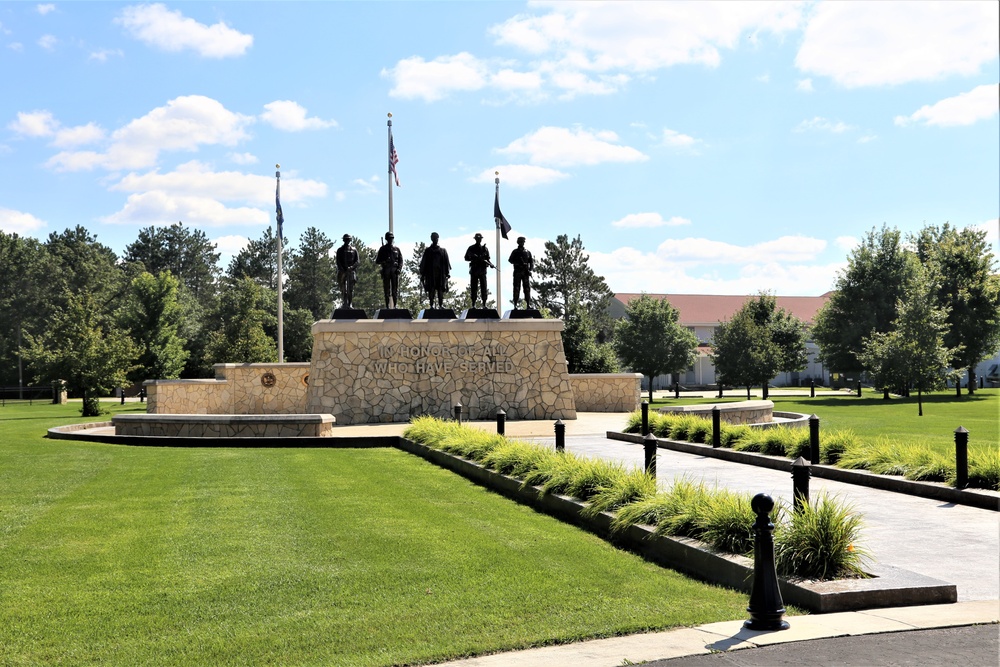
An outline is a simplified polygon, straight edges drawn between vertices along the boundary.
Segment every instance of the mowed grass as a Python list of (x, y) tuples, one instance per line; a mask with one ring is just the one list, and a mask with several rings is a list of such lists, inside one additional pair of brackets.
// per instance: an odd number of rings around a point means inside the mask
[[(915, 391), (909, 398), (895, 397), (884, 401), (881, 393), (865, 388), (860, 398), (853, 394), (809, 398), (808, 390), (801, 396), (771, 396), (775, 410), (817, 415), (820, 419), (821, 431), (852, 430), (865, 441), (882, 436), (908, 444), (925, 445), (946, 456), (954, 457), (954, 432), (960, 425), (969, 430), (969, 451), (977, 449), (997, 449), (1000, 445), (1000, 389), (978, 389), (974, 395), (957, 398), (953, 389), (924, 395), (924, 416), (919, 416)], [(651, 409), (668, 405), (724, 403), (746, 398), (727, 396), (724, 400), (700, 399), (656, 399)], [(754, 392), (754, 399), (760, 399), (759, 389)]]
[(529, 646), (745, 617), (746, 595), (696, 582), (614, 548), (598, 538), (498, 496), (418, 458), (393, 449), (209, 449), (134, 448), (43, 439), (49, 425), (79, 422), (78, 406), (0, 407), (0, 664), (203, 665), (389, 665), (418, 663)]

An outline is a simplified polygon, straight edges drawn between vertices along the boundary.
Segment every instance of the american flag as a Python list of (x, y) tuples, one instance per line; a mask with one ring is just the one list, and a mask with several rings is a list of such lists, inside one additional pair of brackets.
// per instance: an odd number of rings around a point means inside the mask
[(389, 138), (389, 170), (393, 175), (395, 179), (395, 183), (397, 187), (400, 187), (400, 183), (397, 171), (396, 166), (399, 161), (398, 155), (394, 146), (392, 134), (390, 129)]

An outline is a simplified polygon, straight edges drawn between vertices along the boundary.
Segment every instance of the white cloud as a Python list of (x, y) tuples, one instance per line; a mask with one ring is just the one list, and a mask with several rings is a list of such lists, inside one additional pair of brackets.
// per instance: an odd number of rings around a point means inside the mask
[(845, 251), (851, 251), (858, 246), (860, 242), (856, 237), (850, 236), (840, 236), (835, 239), (835, 243), (837, 247)]
[(219, 58), (243, 56), (253, 43), (253, 36), (238, 31), (221, 22), (208, 26), (186, 17), (179, 11), (171, 11), (161, 3), (128, 6), (114, 22), (123, 26), (131, 36), (151, 46), (170, 52), (193, 50), (203, 57)]
[(845, 87), (890, 85), (940, 79), (950, 75), (973, 75), (985, 64), (994, 61), (1000, 48), (997, 26), (1000, 21), (1000, 3), (950, 0), (946, 2), (824, 2), (813, 5), (795, 63), (801, 71), (830, 78)]
[(209, 240), (216, 246), (216, 250), (220, 255), (220, 266), (228, 266), (231, 259), (235, 256), (249, 244), (250, 239), (244, 236), (238, 235), (225, 235)]
[(61, 128), (55, 133), (55, 137), (52, 143), (57, 147), (63, 148), (79, 146), (98, 142), (104, 139), (105, 135), (105, 131), (95, 123), (92, 122), (84, 125), (68, 128)]
[(155, 190), (129, 196), (123, 209), (111, 215), (102, 217), (100, 221), (111, 224), (158, 225), (169, 225), (179, 221), (192, 226), (220, 226), (270, 223), (269, 211), (248, 207), (229, 208), (220, 202), (209, 197), (181, 196)]
[(540, 185), (545, 185), (569, 178), (569, 174), (558, 170), (534, 165), (514, 164), (506, 164), (487, 169), (468, 180), (477, 183), (494, 183), (496, 176), (495, 172), (500, 171), (501, 184), (515, 188), (524, 189)]
[(841, 133), (854, 129), (854, 127), (841, 121), (832, 121), (826, 118), (817, 116), (811, 119), (800, 122), (793, 130), (794, 132), (817, 131), (836, 133)]
[(986, 84), (977, 87), (970, 91), (940, 101), (932, 105), (925, 105), (909, 116), (896, 116), (895, 124), (903, 126), (913, 123), (919, 123), (944, 127), (969, 125), (994, 117), (1000, 110), (1000, 84)]
[(325, 120), (315, 117), (307, 118), (307, 110), (296, 102), (287, 100), (279, 100), (264, 105), (266, 112), (261, 115), (261, 119), (279, 130), (293, 132), (316, 129), (324, 129), (339, 126), (335, 120)]
[(245, 165), (250, 165), (258, 163), (259, 159), (254, 155), (248, 152), (242, 153), (229, 153), (228, 158), (236, 164)]
[(691, 220), (678, 216), (674, 216), (668, 219), (664, 219), (659, 213), (651, 212), (642, 213), (629, 214), (622, 218), (611, 223), (613, 227), (626, 228), (651, 228), (665, 226), (674, 226), (691, 225)]
[(699, 140), (671, 129), (666, 128), (663, 130), (662, 143), (666, 147), (682, 149), (692, 149), (699, 141)]
[(986, 232), (986, 238), (987, 242), (995, 246), (1000, 245), (1000, 218), (996, 218), (991, 220), (971, 226), (972, 228)]
[(23, 52), (23, 44), (19, 42), (12, 42), (7, 45), (10, 50), (17, 52)]
[(814, 92), (814, 89), (811, 78), (804, 78), (806, 79), (799, 80), (796, 85), (796, 89), (801, 92)]
[(36, 11), (41, 15), (46, 15), (55, 10), (55, 5), (50, 3), (36, 5)]
[(539, 72), (521, 72), (510, 69), (502, 69), (491, 75), (490, 80), (490, 86), (501, 90), (520, 91), (537, 91), (542, 88), (543, 78)]
[(761, 242), (750, 246), (739, 246), (729, 243), (702, 238), (667, 239), (658, 246), (657, 252), (679, 264), (717, 263), (747, 263), (760, 262), (762, 258), (776, 262), (805, 262), (814, 260), (826, 248), (827, 242), (821, 239), (801, 236), (784, 236), (774, 240)]
[(198, 94), (171, 99), (165, 106), (156, 108), (112, 133), (110, 145), (105, 153), (89, 152), (62, 152), (50, 158), (46, 165), (59, 171), (74, 171), (102, 167), (110, 170), (147, 168), (154, 165), (161, 151), (196, 151), (200, 145), (234, 145), (249, 138), (245, 128), (255, 119), (228, 110), (216, 100)]
[(44, 110), (29, 112), (18, 112), (16, 120), (10, 122), (7, 126), (9, 129), (20, 135), (28, 137), (41, 138), (53, 136), (59, 125), (50, 111)]
[(362, 194), (374, 194), (379, 191), (377, 185), (380, 181), (380, 179), (377, 175), (373, 175), (370, 179), (358, 178), (351, 181), (351, 185), (355, 186), (355, 192)]
[(770, 82), (770, 73), (765, 73), (756, 77), (755, 76), (755, 80), (760, 83), (765, 83), (765, 84)]
[(106, 62), (108, 58), (112, 56), (119, 57), (124, 57), (124, 52), (120, 49), (99, 49), (101, 50), (94, 51), (89, 54), (89, 60), (96, 60), (100, 62)]
[(531, 164), (565, 167), (584, 165), (594, 165), (606, 162), (632, 162), (649, 160), (647, 156), (635, 148), (614, 143), (618, 138), (615, 133), (608, 131), (588, 131), (578, 127), (572, 129), (546, 126), (532, 133), (515, 140), (506, 147), (496, 151), (508, 155), (527, 155)]
[(5, 208), (0, 208), (0, 229), (9, 234), (27, 235), (37, 231), (47, 226), (47, 223), (29, 213), (14, 210)]
[(430, 61), (425, 61), (422, 57), (416, 56), (399, 61), (391, 70), (383, 69), (381, 75), (392, 80), (394, 84), (389, 93), (391, 97), (406, 99), (422, 99), (427, 102), (435, 101), (443, 98), (453, 91), (475, 91), (484, 87), (489, 77), (487, 64), (466, 52), (451, 56), (442, 56)]
[(862, 144), (871, 142), (875, 140), (879, 137), (874, 134), (866, 134), (858, 139), (858, 143)]
[(50, 34), (46, 34), (41, 37), (37, 40), (37, 44), (42, 48), (51, 52), (59, 42), (58, 38)]

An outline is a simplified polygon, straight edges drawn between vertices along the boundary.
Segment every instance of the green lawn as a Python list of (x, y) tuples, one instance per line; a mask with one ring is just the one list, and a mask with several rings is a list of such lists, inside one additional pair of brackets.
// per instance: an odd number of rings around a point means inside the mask
[[(1000, 444), (1000, 389), (981, 389), (971, 396), (956, 397), (954, 390), (933, 393), (924, 397), (923, 416), (918, 416), (917, 396), (884, 400), (881, 393), (865, 389), (861, 398), (851, 394), (810, 398), (807, 390), (801, 397), (771, 396), (776, 410), (818, 415), (822, 430), (851, 429), (864, 438), (883, 436), (909, 443), (926, 445), (948, 456), (954, 456), (954, 430), (963, 425), (970, 433), (970, 450), (981, 448), (997, 448)], [(744, 399), (726, 397), (723, 402), (710, 399), (656, 399), (652, 406), (704, 403), (729, 402)], [(760, 398), (758, 389), (755, 398)]]
[(80, 421), (78, 404), (0, 407), (0, 664), (142, 665), (255, 664), (389, 665), (430, 661), (542, 644), (745, 617), (746, 595), (698, 583), (609, 546), (602, 540), (498, 496), (418, 458), (393, 449), (301, 450), (134, 448), (43, 439), (46, 427)]

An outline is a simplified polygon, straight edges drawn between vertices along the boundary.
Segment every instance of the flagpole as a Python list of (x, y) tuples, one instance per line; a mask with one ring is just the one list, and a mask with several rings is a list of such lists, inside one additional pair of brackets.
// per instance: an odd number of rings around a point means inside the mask
[(388, 113), (387, 127), (388, 129), (388, 153), (389, 157), (388, 192), (388, 231), (393, 234), (393, 166), (391, 162), (392, 142), (392, 122), (391, 120), (392, 114)]
[[(500, 254), (500, 245), (501, 231), (499, 218), (494, 218), (496, 234), (496, 283), (497, 305), (497, 309), (502, 315), (501, 267), (502, 265), (502, 258)], [(496, 188), (495, 193), (496, 201), (498, 201), (499, 189), (499, 172), (495, 171), (495, 180)]]
[(282, 263), (283, 237), (282, 221), (283, 216), (280, 212), (280, 164), (276, 164), (276, 201), (279, 205), (276, 214), (277, 240), (277, 339), (278, 363), (284, 363), (283, 338), (283, 270)]

